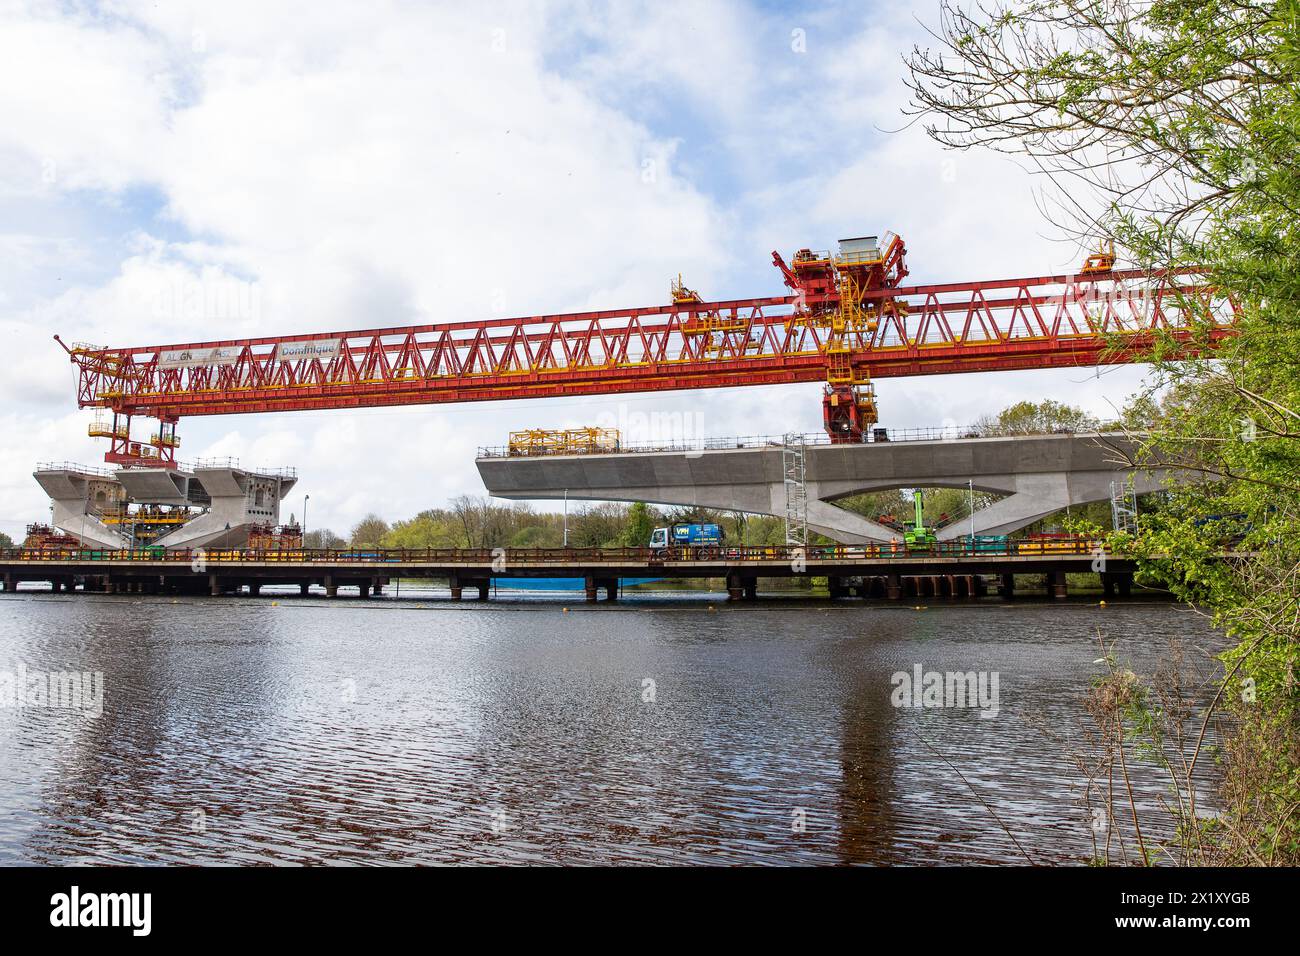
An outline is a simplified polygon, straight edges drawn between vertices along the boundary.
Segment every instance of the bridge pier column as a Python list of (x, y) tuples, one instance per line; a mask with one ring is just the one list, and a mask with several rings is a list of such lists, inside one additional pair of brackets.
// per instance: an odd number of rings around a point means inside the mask
[(998, 590), (999, 596), (1008, 601), (1013, 599), (1015, 595), (1015, 577), (1014, 573), (1004, 573), (1000, 575), (1000, 582)]
[(1123, 597), (1130, 597), (1133, 578), (1132, 572), (1100, 572), (1099, 575), (1103, 589), (1104, 596), (1108, 598), (1114, 597), (1117, 591)]
[(324, 577), (324, 584), (327, 598), (333, 599), (337, 597), (338, 586), (332, 574), (326, 574)]
[(896, 601), (902, 599), (902, 580), (900, 575), (896, 572), (891, 572), (886, 575), (885, 592), (886, 598), (892, 601)]
[(3, 577), (3, 590), (7, 593), (12, 593), (16, 588), (16, 583), (13, 573), (6, 572)]
[(457, 601), (462, 600), (463, 594), (463, 587), (459, 575), (455, 574), (448, 574), (448, 585), (452, 599)]
[(1049, 588), (1052, 597), (1057, 600), (1065, 600), (1068, 596), (1068, 589), (1067, 585), (1066, 572), (1058, 569), (1050, 573), (1049, 578)]
[(460, 574), (451, 577), (451, 594), (452, 600), (459, 601), (464, 592), (464, 588), (474, 588), (477, 592), (474, 596), (475, 601), (486, 601), (491, 595), (491, 578), (461, 578)]
[(839, 576), (828, 576), (827, 579), (828, 592), (831, 599), (838, 599), (847, 595), (848, 591), (847, 587), (843, 584), (843, 578)]
[(727, 601), (732, 602), (743, 600), (745, 590), (743, 580), (740, 574), (736, 572), (729, 572), (726, 577)]
[(250, 597), (256, 597), (260, 595), (261, 584), (257, 582), (249, 582), (248, 587)]
[(308, 596), (309, 594), (310, 582), (299, 582), (300, 596)]
[(209, 574), (209, 587), (210, 595), (216, 597), (222, 595), (222, 582), (218, 575), (214, 574)]
[(598, 587), (596, 578), (591, 575), (587, 575), (584, 580), (585, 600), (589, 603), (593, 603), (597, 601), (597, 591)]
[(748, 601), (752, 601), (757, 599), (757, 577), (747, 577), (742, 579), (743, 581), (744, 599)]
[(371, 585), (365, 583), (359, 584), (359, 596), (362, 598), (369, 598), (371, 591)]

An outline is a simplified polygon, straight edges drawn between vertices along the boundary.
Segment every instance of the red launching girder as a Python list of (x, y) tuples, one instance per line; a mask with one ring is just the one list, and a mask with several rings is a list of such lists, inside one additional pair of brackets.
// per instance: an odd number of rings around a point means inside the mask
[(845, 320), (837, 291), (800, 289), (795, 295), (719, 302), (684, 302), (643, 308), (121, 349), (78, 345), (67, 350), (79, 370), (78, 404), (172, 423), (183, 416), (362, 407), (824, 381), (831, 365), (860, 381), (895, 376), (1053, 367), (1082, 367), (1142, 360), (1162, 332), (1191, 352), (1230, 335), (1237, 308), (1191, 274), (1171, 275), (1133, 270), (1086, 276), (1071, 275), (858, 290), (859, 309)]

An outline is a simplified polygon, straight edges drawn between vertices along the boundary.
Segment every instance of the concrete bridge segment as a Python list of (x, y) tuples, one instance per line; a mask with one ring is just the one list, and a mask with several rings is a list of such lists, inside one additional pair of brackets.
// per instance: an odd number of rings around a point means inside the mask
[[(834, 505), (833, 501), (850, 495), (903, 487), (966, 487), (969, 479), (978, 490), (1007, 496), (974, 514), (976, 534), (1007, 534), (1071, 506), (1110, 499), (1111, 483), (1131, 480), (1138, 494), (1159, 490), (1170, 480), (1168, 471), (1135, 472), (1122, 466), (1124, 452), (1132, 451), (1132, 441), (1119, 432), (884, 442), (848, 445), (807, 445), (805, 453), (808, 528), (843, 543), (888, 541), (898, 536), (896, 531)], [(528, 457), (480, 457), (475, 463), (490, 495), (511, 499), (559, 499), (642, 501), (664, 505), (695, 506), (781, 516), (786, 512), (782, 446), (775, 442), (765, 446), (691, 451), (625, 451), (611, 454)], [(938, 537), (947, 541), (968, 533), (972, 522), (964, 519), (940, 530)]]
[(293, 475), (264, 473), (236, 466), (196, 467), (192, 470), (156, 468), (121, 468), (111, 473), (70, 465), (40, 466), (33, 475), (51, 499), (53, 525), (91, 547), (118, 549), (131, 547), (130, 533), (124, 526), (101, 522), (99, 515), (130, 502), (195, 508), (195, 517), (152, 542), (168, 548), (246, 547), (251, 524), (280, 524), (280, 503), (297, 479)]

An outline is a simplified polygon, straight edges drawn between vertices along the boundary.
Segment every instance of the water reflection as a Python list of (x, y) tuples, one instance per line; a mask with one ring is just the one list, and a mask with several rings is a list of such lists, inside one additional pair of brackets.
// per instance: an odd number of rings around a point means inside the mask
[[(1085, 721), (1080, 698), (1095, 669), (1098, 626), (1136, 670), (1150, 669), (1172, 635), (1212, 651), (1220, 638), (1170, 606), (999, 605), (899, 608), (856, 604), (715, 608), (706, 600), (653, 600), (589, 609), (536, 601), (466, 607), (404, 590), (400, 601), (142, 599), (108, 596), (13, 595), (0, 601), (0, 666), (103, 671), (107, 688), (104, 715), (97, 721), (56, 711), (0, 711), (0, 862), (441, 863), (445, 862), (870, 863), (1022, 862), (1022, 849), (1038, 862), (1081, 862), (1092, 852), (1075, 770), (1064, 745)], [(1001, 713), (988, 720), (972, 709), (899, 709), (890, 704), (891, 674), (918, 665), (935, 670), (999, 672)], [(1164, 786), (1155, 776), (1137, 781), (1146, 799), (1157, 799)]]

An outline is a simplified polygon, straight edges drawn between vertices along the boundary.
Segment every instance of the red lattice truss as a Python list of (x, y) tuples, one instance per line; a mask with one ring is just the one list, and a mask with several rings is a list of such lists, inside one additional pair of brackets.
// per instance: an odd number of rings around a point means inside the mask
[[(174, 422), (184, 416), (346, 408), (825, 381), (833, 333), (825, 316), (837, 298), (830, 293), (375, 329), (119, 349), (77, 346), (68, 350), (79, 371), (78, 405)], [(1201, 352), (1232, 332), (1238, 308), (1195, 277), (1130, 270), (1091, 276), (1056, 276), (891, 288), (865, 292), (862, 303), (879, 311), (876, 328), (841, 332), (853, 369), (864, 380), (897, 376), (1054, 367), (1082, 367), (1146, 360), (1159, 338), (1190, 354)], [(224, 349), (222, 361), (169, 368), (166, 355)], [(325, 357), (281, 356), (281, 344), (320, 343)]]

